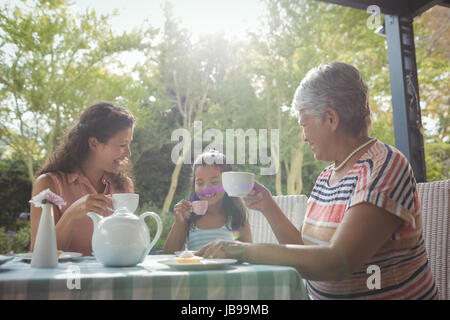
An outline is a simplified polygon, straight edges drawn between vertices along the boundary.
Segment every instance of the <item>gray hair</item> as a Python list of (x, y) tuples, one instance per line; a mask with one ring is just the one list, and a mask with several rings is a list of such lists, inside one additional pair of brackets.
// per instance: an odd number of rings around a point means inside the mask
[(367, 132), (370, 125), (370, 117), (369, 98), (368, 88), (364, 82), (358, 70), (354, 66), (339, 62), (334, 62), (330, 63), (324, 63), (309, 71), (296, 90), (292, 104), (293, 108), (298, 111), (303, 111), (307, 114), (314, 115), (324, 115), (327, 107), (330, 107), (338, 113), (343, 129), (350, 133), (358, 136)]

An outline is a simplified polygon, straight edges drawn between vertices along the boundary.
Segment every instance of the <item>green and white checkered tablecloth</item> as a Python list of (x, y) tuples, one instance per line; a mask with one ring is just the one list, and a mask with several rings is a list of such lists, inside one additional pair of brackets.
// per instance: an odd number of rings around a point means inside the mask
[(20, 261), (12, 261), (0, 266), (0, 300), (11, 299), (165, 299), (218, 300), (236, 299), (255, 300), (286, 299), (307, 299), (307, 293), (301, 277), (294, 268), (283, 266), (278, 266), (243, 264), (237, 264), (229, 266), (224, 269), (201, 271), (176, 271), (158, 261), (174, 257), (167, 255), (149, 255), (144, 262), (134, 267), (122, 268), (106, 268), (93, 257), (85, 257), (69, 262), (59, 263), (57, 268), (51, 269), (31, 269), (30, 264)]

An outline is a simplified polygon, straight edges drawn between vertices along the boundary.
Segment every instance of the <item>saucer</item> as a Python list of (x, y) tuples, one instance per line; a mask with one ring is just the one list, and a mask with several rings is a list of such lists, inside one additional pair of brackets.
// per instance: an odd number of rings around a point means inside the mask
[(166, 265), (173, 269), (183, 271), (209, 270), (223, 268), (230, 265), (237, 263), (237, 259), (203, 259), (199, 262), (195, 263), (180, 263), (173, 259), (162, 260), (158, 261), (158, 262)]

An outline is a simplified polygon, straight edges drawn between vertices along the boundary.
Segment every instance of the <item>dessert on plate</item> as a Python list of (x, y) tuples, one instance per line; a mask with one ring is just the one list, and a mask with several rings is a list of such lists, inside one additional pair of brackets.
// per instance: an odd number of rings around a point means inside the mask
[(175, 258), (175, 261), (179, 263), (196, 263), (200, 262), (203, 258), (198, 256), (196, 256), (190, 251), (183, 251), (179, 256)]

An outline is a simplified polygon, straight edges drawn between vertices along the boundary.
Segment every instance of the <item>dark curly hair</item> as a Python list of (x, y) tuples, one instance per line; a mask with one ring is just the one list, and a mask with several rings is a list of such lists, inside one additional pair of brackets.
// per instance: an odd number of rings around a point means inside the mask
[[(66, 173), (72, 173), (85, 160), (89, 153), (88, 137), (96, 137), (100, 143), (105, 143), (116, 134), (120, 131), (131, 128), (135, 125), (136, 120), (129, 110), (108, 102), (101, 102), (88, 107), (81, 115), (79, 120), (67, 133), (64, 137), (62, 142), (44, 164), (36, 173), (36, 177), (46, 173), (60, 171)], [(129, 162), (118, 174), (106, 173), (110, 178), (115, 188), (123, 190), (128, 183), (127, 178), (133, 179), (132, 167)]]

